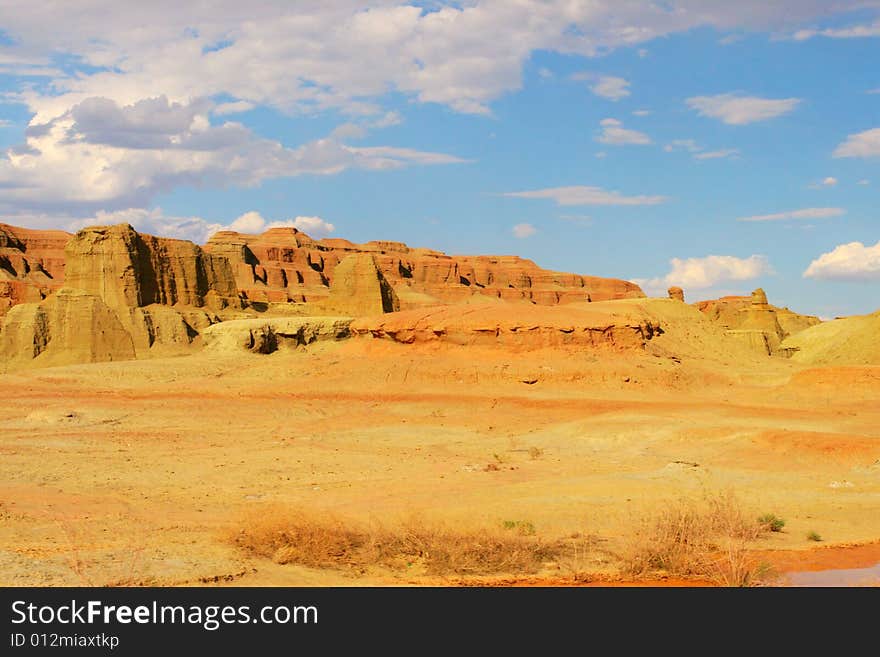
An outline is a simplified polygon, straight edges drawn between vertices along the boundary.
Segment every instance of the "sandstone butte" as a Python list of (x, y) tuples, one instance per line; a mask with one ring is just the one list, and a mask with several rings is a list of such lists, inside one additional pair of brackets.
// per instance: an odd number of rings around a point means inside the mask
[(5, 273), (13, 293), (6, 297), (8, 306), (0, 335), (0, 359), (15, 364), (33, 360), (45, 365), (124, 360), (188, 346), (202, 329), (221, 319), (216, 313), (240, 310), (242, 305), (228, 260), (207, 254), (191, 242), (140, 235), (129, 225), (87, 228), (68, 238), (62, 250), (58, 248), (64, 233), (42, 234), (3, 227)]
[(777, 353), (790, 357), (794, 351), (785, 349), (782, 344), (787, 338), (822, 322), (818, 317), (798, 314), (787, 308), (779, 308), (768, 303), (767, 296), (763, 289), (759, 288), (752, 292), (751, 296), (728, 296), (715, 300), (702, 301), (695, 304), (696, 308), (725, 327), (731, 335), (759, 349), (766, 350), (768, 354)]
[(207, 252), (226, 257), (233, 266), (237, 285), (247, 298), (254, 302), (321, 301), (329, 296), (337, 265), (348, 256), (355, 254), (370, 254), (384, 277), (397, 293), (401, 309), (465, 301), (477, 295), (506, 300), (527, 300), (543, 306), (577, 302), (645, 297), (642, 289), (628, 281), (544, 270), (531, 261), (517, 256), (451, 256), (441, 252), (422, 248), (411, 248), (401, 242), (379, 241), (356, 244), (339, 238), (315, 240), (293, 227), (271, 229), (260, 235), (247, 235), (226, 231), (215, 233), (204, 247)]
[[(627, 281), (543, 270), (531, 261), (514, 256), (451, 256), (427, 249), (412, 249), (399, 242), (370, 242), (358, 245), (341, 239), (314, 240), (295, 228), (274, 228), (258, 236), (219, 231), (203, 248), (187, 241), (143, 235), (124, 225), (88, 227), (73, 235), (59, 231), (36, 231), (0, 225), (0, 362), (5, 368), (119, 360), (184, 353), (194, 344), (229, 345), (267, 354), (284, 342), (294, 345), (349, 336), (383, 338), (405, 343), (438, 340), (463, 345), (497, 344), (518, 349), (563, 346), (641, 349), (668, 324), (681, 327), (682, 335), (696, 330), (705, 340), (739, 345), (756, 354), (792, 356), (800, 347), (783, 345), (784, 339), (820, 321), (769, 305), (762, 289), (747, 297), (730, 297), (688, 305), (680, 288), (668, 290), (675, 305), (649, 303), (639, 286)], [(305, 324), (290, 317), (311, 317)]]

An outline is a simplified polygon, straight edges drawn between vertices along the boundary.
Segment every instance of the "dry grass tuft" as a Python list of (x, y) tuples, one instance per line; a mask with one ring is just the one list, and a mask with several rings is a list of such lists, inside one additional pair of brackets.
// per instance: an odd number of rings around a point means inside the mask
[(540, 570), (543, 564), (556, 558), (563, 550), (563, 544), (545, 542), (533, 535), (506, 530), (502, 527), (465, 529), (442, 523), (430, 523), (420, 519), (411, 519), (391, 527), (358, 525), (323, 516), (291, 512), (279, 509), (248, 518), (231, 538), (236, 545), (254, 555), (271, 559), (282, 564), (293, 563), (309, 567), (353, 569), (363, 572), (367, 567), (380, 566), (393, 570), (410, 571), (414, 568), (430, 575), (487, 575), (503, 573), (534, 573)]
[(767, 527), (746, 514), (733, 494), (726, 493), (708, 496), (700, 501), (683, 500), (666, 506), (654, 517), (648, 520), (623, 558), (625, 572), (638, 577), (653, 572), (662, 572), (670, 575), (703, 578), (724, 586), (751, 586), (759, 584), (769, 573), (768, 567), (750, 556), (749, 545), (767, 532)]

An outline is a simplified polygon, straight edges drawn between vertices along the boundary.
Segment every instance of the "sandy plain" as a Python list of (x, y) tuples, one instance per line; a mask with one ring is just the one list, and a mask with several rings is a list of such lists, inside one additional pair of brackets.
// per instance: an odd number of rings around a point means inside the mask
[[(745, 362), (720, 354), (710, 363), (662, 354), (550, 348), (519, 352), (444, 344), (404, 344), (362, 337), (264, 354), (202, 352), (182, 357), (18, 371), (0, 377), (0, 585), (341, 585), (620, 582), (619, 552), (643, 518), (672, 500), (731, 490), (750, 513), (772, 513), (786, 520), (785, 530), (766, 535), (753, 547), (782, 572), (868, 566), (880, 561), (880, 371), (878, 367), (813, 367), (778, 358)], [(304, 568), (247, 555), (228, 539), (245, 520), (283, 507), (365, 522), (388, 522), (414, 515), (461, 526), (530, 523), (541, 537), (590, 536), (594, 548), (527, 577), (516, 572), (493, 578), (430, 577), (419, 573)], [(822, 544), (806, 539), (809, 531), (822, 535)]]

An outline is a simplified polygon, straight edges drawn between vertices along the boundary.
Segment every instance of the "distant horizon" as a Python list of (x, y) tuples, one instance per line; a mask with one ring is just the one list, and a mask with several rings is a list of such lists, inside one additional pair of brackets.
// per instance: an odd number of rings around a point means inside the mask
[(457, 255), (517, 255), (550, 270), (633, 281), (652, 297), (680, 285), (691, 302), (764, 288), (772, 303), (821, 317), (870, 314), (880, 309), (880, 223), (877, 215), (880, 169), (880, 2), (787, 0), (772, 3), (646, 2), (377, 2), (297, 3), (257, 0), (245, 7), (229, 0), (185, 8), (166, 0), (125, 8), (104, 0), (53, 6), (9, 0), (0, 29), (0, 220), (16, 227), (67, 229), (126, 222), (143, 233), (204, 243), (218, 229), (257, 234), (272, 226), (293, 225), (315, 239), (343, 236), (353, 242), (396, 241)]

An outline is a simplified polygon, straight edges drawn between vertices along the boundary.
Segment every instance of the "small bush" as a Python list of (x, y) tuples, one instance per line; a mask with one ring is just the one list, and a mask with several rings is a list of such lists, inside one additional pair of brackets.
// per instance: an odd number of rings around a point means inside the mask
[(772, 532), (781, 532), (786, 523), (784, 520), (773, 514), (764, 514), (757, 519), (758, 523), (766, 530)]
[(537, 572), (545, 562), (553, 560), (569, 548), (567, 544), (546, 542), (536, 537), (533, 523), (522, 521), (505, 521), (501, 527), (464, 529), (443, 524), (412, 520), (391, 527), (361, 526), (321, 516), (277, 510), (264, 512), (245, 520), (239, 530), (230, 537), (233, 543), (253, 555), (268, 558), (282, 564), (292, 563), (319, 568), (351, 568), (361, 571), (370, 566), (380, 566), (394, 570), (405, 570), (418, 563), (427, 575), (487, 575), (503, 573), (527, 574)]
[(507, 530), (513, 530), (517, 533), (524, 536), (530, 536), (535, 535), (536, 531), (534, 524), (528, 521), (516, 520), (518, 521), (510, 520), (505, 520), (502, 524), (503, 528)]
[(823, 537), (815, 531), (809, 531), (806, 536), (807, 540), (817, 542), (823, 541)]
[(707, 496), (700, 502), (686, 500), (669, 504), (654, 517), (647, 520), (644, 528), (623, 558), (625, 573), (636, 576), (658, 571), (677, 576), (704, 578), (725, 586), (749, 586), (757, 583), (769, 573), (766, 565), (758, 563), (749, 555), (748, 546), (766, 530), (761, 523), (747, 518), (733, 494)]
[(536, 460), (540, 458), (543, 454), (543, 449), (533, 446), (529, 448), (529, 455), (532, 460)]

